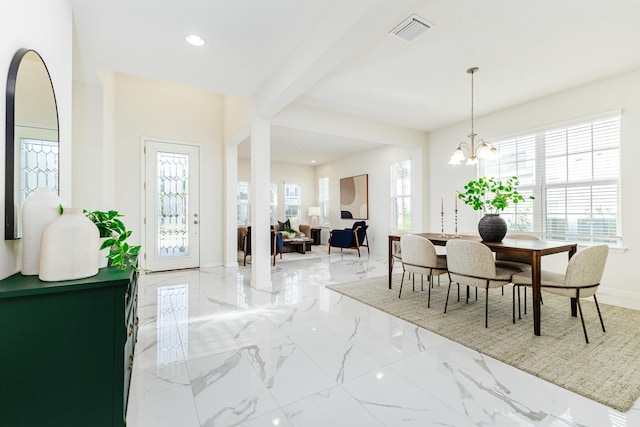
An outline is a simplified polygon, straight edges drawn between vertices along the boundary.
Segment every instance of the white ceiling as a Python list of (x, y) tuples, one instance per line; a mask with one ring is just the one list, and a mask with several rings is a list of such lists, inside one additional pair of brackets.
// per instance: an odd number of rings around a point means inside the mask
[[(594, 81), (640, 69), (640, 0), (377, 0), (112, 0), (105, 2), (72, 0), (77, 40), (74, 79), (91, 81), (99, 68), (188, 85), (215, 92), (254, 99), (259, 113), (277, 120), (278, 113), (291, 106), (304, 106), (427, 132), (461, 121), (469, 121), (470, 81), (466, 69), (475, 65), (481, 69), (475, 76), (476, 117)], [(315, 159), (319, 164), (381, 143), (280, 125), (272, 127), (272, 158), (283, 152), (301, 153), (288, 161), (306, 164)], [(404, 43), (387, 32), (414, 12), (434, 25), (411, 43)], [(193, 31), (208, 40), (203, 48), (190, 47), (183, 38)], [(246, 157), (248, 143), (239, 146), (239, 154)], [(481, 131), (481, 120), (475, 128)]]

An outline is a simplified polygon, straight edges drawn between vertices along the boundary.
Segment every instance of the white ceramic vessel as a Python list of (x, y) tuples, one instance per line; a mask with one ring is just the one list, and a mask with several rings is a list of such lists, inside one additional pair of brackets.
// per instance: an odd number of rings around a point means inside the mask
[(38, 187), (36, 193), (26, 199), (23, 203), (21, 211), (22, 229), (22, 264), (21, 273), (24, 275), (38, 275), (39, 271), (41, 246), (41, 237), (44, 230), (47, 225), (60, 216), (59, 209), (61, 201), (51, 188), (47, 187)]
[(100, 244), (99, 231), (96, 225), (83, 214), (82, 209), (76, 208), (65, 208), (62, 216), (51, 222), (45, 229), (42, 236), (39, 278), (44, 281), (55, 281), (70, 280), (93, 276), (98, 273), (99, 265), (99, 250)]

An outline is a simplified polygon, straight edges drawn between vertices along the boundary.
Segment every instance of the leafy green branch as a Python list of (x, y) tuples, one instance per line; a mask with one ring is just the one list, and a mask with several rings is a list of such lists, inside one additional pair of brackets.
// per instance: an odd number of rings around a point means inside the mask
[[(496, 180), (494, 177), (488, 178), (486, 176), (468, 182), (464, 187), (464, 192), (458, 192), (458, 198), (475, 210), (492, 211), (500, 212), (508, 207), (510, 203), (516, 204), (525, 201), (525, 197), (518, 192), (519, 180), (515, 175), (504, 182)], [(527, 199), (534, 199), (534, 196), (528, 196)]]
[(124, 216), (117, 211), (111, 210), (106, 212), (102, 211), (91, 211), (83, 210), (84, 214), (97, 226), (101, 237), (106, 239), (99, 249), (111, 248), (107, 257), (111, 262), (111, 266), (115, 266), (124, 271), (128, 266), (137, 269), (136, 262), (136, 258), (141, 248), (141, 245), (132, 246), (127, 241), (132, 234), (132, 230), (127, 230), (125, 225), (119, 218)]

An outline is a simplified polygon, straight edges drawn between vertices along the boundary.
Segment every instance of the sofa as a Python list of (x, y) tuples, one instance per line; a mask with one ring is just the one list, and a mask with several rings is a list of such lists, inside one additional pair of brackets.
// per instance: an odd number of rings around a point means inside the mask
[[(286, 225), (288, 222), (288, 226), (293, 228), (289, 220), (281, 223), (279, 222), (272, 226), (276, 231), (280, 231), (282, 235), (283, 240), (298, 237), (311, 237), (311, 226), (307, 224), (300, 224), (297, 229), (300, 232), (296, 233), (290, 233), (280, 229), (280, 224)], [(237, 230), (237, 243), (239, 251), (243, 251), (243, 246), (244, 238), (247, 233), (247, 226), (239, 226)], [(288, 248), (286, 245), (282, 252), (288, 252)]]

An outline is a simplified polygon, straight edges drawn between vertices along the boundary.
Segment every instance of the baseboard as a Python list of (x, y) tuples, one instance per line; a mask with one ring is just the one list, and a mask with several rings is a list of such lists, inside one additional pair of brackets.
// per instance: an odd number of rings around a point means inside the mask
[(623, 291), (606, 287), (600, 286), (597, 292), (598, 301), (607, 304), (639, 310), (640, 310), (640, 293), (636, 292)]
[[(221, 262), (216, 262), (212, 263), (201, 264), (200, 267), (201, 268), (209, 268), (224, 267), (222, 266), (227, 267)], [(236, 265), (237, 267), (237, 264)]]

